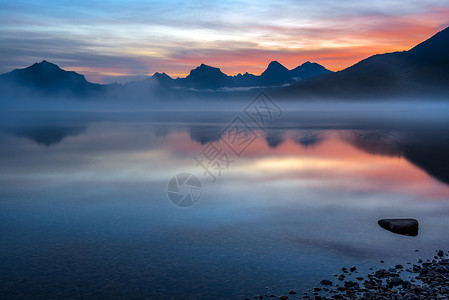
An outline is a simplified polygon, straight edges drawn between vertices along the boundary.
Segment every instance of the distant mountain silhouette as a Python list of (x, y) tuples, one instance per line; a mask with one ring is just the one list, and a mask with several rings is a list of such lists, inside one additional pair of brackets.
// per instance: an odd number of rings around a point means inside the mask
[(207, 88), (214, 89), (229, 86), (230, 82), (229, 76), (225, 74), (218, 68), (213, 67), (203, 64), (200, 65), (200, 66), (190, 71), (189, 75), (185, 79), (180, 78), (176, 80), (179, 86), (192, 88), (203, 89)]
[(145, 96), (153, 94), (163, 97), (167, 95), (163, 92), (174, 87), (176, 83), (174, 79), (173, 79), (165, 73), (156, 72), (153, 76), (147, 78), (141, 81), (134, 81), (127, 83), (124, 85), (119, 85), (114, 92), (110, 92), (110, 85), (105, 86), (112, 95), (117, 93), (123, 98), (136, 98)]
[(278, 95), (296, 97), (302, 96), (329, 97), (368, 97), (403, 96), (440, 95), (445, 96), (449, 95), (449, 38), (449, 28), (447, 28), (408, 51), (390, 53), (371, 56), (344, 70), (335, 73), (322, 75), (298, 82), (282, 90)]
[(156, 72), (151, 78), (151, 79), (156, 81), (160, 87), (169, 88), (173, 87), (174, 83), (174, 81), (170, 76), (163, 72), (163, 73)]
[[(314, 64), (308, 63), (299, 66), (292, 70), (288, 69), (276, 61), (272, 61), (264, 72), (259, 76), (247, 73), (234, 76), (229, 76), (224, 73), (218, 68), (202, 64), (198, 67), (190, 71), (190, 74), (185, 78), (170, 79), (164, 78), (166, 88), (167, 87), (188, 88), (192, 88), (200, 90), (205, 89), (214, 89), (238, 87), (250, 87), (277, 86), (293, 82), (316, 75), (332, 73), (322, 66), (315, 63)], [(304, 69), (304, 66), (309, 64), (314, 66), (309, 67), (310, 71)]]
[(264, 72), (259, 76), (247, 73), (234, 76), (229, 76), (223, 73), (220, 69), (203, 64), (199, 67), (191, 71), (189, 75), (185, 79), (181, 78), (176, 79), (177, 87), (191, 87), (199, 89), (214, 89), (230, 87), (268, 87), (279, 86), (285, 84), (292, 83), (299, 80), (322, 74), (333, 73), (319, 64), (308, 62), (291, 70), (289, 70), (277, 61), (272, 61)]
[(186, 78), (173, 79), (165, 73), (157, 73), (141, 81), (135, 81), (122, 85), (116, 83), (104, 85), (90, 83), (82, 75), (72, 71), (65, 71), (54, 64), (44, 61), (23, 69), (17, 69), (11, 72), (0, 75), (0, 90), (7, 90), (12, 94), (18, 91), (25, 91), (28, 95), (55, 96), (66, 96), (84, 98), (95, 96), (110, 95), (117, 97), (125, 97), (132, 96), (141, 97), (151, 94), (161, 96), (166, 96), (169, 90), (189, 92), (207, 90), (211, 91), (220, 89), (240, 87), (259, 88), (266, 86), (272, 87), (294, 82), (308, 77), (331, 72), (316, 63), (311, 72), (303, 70), (303, 66), (310, 63), (303, 64), (292, 70), (289, 70), (276, 61), (271, 62), (265, 71), (259, 76), (247, 73), (229, 77), (218, 68), (203, 64), (192, 70)]
[(0, 87), (2, 84), (4, 88), (15, 89), (24, 89), (31, 93), (43, 94), (43, 95), (66, 96), (83, 97), (101, 92), (102, 90), (102, 85), (90, 83), (86, 80), (84, 76), (72, 71), (66, 71), (60, 68), (56, 65), (43, 60), (42, 62), (36, 63), (29, 67), (21, 69), (16, 69), (8, 73), (0, 75)]
[(305, 79), (320, 75), (332, 73), (332, 72), (328, 70), (324, 67), (321, 65), (307, 61), (307, 62), (295, 68), (290, 71), (291, 76), (295, 79)]
[(260, 76), (256, 76), (247, 72), (243, 74), (243, 75), (239, 73), (238, 75), (232, 77), (233, 85), (235, 87), (250, 87), (259, 86), (260, 84), (259, 80)]
[(260, 75), (260, 80), (262, 84), (269, 85), (283, 84), (285, 83), (293, 80), (289, 70), (277, 61), (271, 61), (266, 70)]

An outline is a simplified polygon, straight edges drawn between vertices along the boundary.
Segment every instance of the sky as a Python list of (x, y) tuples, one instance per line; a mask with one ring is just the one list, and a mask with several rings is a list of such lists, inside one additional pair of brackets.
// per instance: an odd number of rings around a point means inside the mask
[(45, 1), (0, 0), (0, 74), (27, 66), (44, 59), (57, 64), (62, 68), (82, 73), (88, 80), (99, 83), (124, 82), (143, 78), (156, 72), (165, 72), (174, 78), (187, 76), (189, 71), (203, 63), (217, 67), (229, 75), (247, 72), (259, 75), (273, 59), (291, 69), (307, 61), (317, 62), (333, 71), (341, 70), (371, 55), (389, 52), (407, 50), (449, 25), (449, 0), (416, 1), (378, 0), (367, 1), (349, 0), (332, 1), (328, 0), (307, 1), (299, 0), (272, 1), (256, 0), (206, 1), (202, 0), (192, 1), (127, 1), (123, 0), (103, 1), (94, 0), (84, 1), (49, 0)]

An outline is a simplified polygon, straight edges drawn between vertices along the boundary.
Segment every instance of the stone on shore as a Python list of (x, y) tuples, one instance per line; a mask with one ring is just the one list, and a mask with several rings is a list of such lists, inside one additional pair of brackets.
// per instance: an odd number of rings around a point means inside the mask
[(332, 285), (333, 284), (332, 281), (326, 280), (322, 280), (320, 283), (323, 285)]
[(412, 236), (416, 236), (418, 235), (419, 225), (418, 221), (415, 219), (406, 218), (402, 219), (382, 219), (378, 221), (379, 226), (391, 232), (403, 235)]

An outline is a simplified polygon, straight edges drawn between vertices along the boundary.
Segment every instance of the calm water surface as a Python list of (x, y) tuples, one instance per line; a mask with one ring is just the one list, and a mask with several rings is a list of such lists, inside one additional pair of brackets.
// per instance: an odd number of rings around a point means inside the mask
[[(292, 289), (302, 292), (329, 278), (342, 267), (356, 265), (362, 272), (380, 266), (379, 260), (385, 260), (385, 265), (402, 263), (433, 255), (434, 249), (449, 249), (449, 137), (446, 123), (403, 126), (330, 120), (300, 123), (295, 115), (286, 113), (285, 120), (263, 130), (246, 120), (256, 136), (251, 144), (237, 157), (220, 138), (222, 131), (234, 117), (233, 113), (214, 115), (204, 113), (199, 115), (161, 113), (122, 118), (113, 114), (106, 116), (58, 116), (1, 123), (0, 132), (0, 294), (3, 299), (26, 298), (41, 299), (56, 298), (238, 299), (263, 293), (285, 294)], [(192, 207), (180, 208), (172, 204), (167, 197), (167, 184), (174, 175), (184, 172), (193, 173), (202, 183), (201, 199)], [(215, 183), (195, 160), (211, 144), (228, 154), (230, 165), (217, 174)], [(400, 236), (384, 230), (377, 225), (378, 219), (388, 217), (413, 217), (420, 221), (420, 231), (417, 237)]]

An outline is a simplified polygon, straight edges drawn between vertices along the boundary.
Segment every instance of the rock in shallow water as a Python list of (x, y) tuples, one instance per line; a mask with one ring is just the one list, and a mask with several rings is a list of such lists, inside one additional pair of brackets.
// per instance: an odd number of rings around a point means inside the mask
[(320, 283), (323, 285), (332, 285), (333, 284), (332, 281), (326, 280), (322, 280)]
[(391, 232), (403, 235), (412, 236), (417, 236), (418, 234), (419, 224), (417, 220), (415, 219), (382, 219), (378, 221), (379, 226)]

